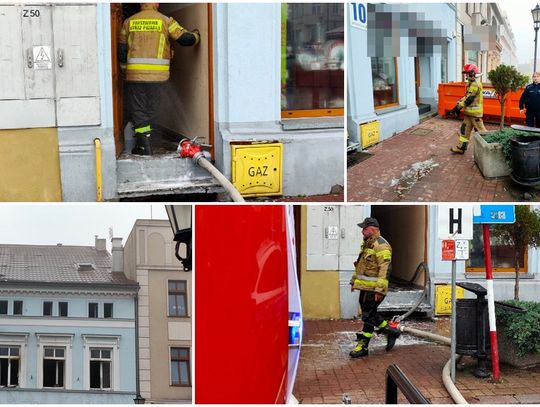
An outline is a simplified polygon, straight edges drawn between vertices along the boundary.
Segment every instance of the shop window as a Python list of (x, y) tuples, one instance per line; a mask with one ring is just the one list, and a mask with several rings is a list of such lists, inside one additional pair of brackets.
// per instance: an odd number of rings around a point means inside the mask
[(387, 107), (399, 104), (398, 91), (397, 64), (397, 58), (386, 58), (372, 57), (371, 61), (374, 105), (376, 109)]
[(0, 315), (7, 315), (8, 313), (8, 302), (7, 300), (3, 300), (1, 301), (0, 302)]
[(186, 295), (187, 297), (186, 288), (187, 286), (186, 281), (168, 281), (168, 315), (178, 317), (187, 317), (187, 302)]
[(105, 303), (104, 306), (104, 318), (113, 318), (113, 303)]
[(172, 386), (190, 386), (190, 367), (189, 348), (171, 348), (170, 352), (171, 358), (170, 364), (171, 366), (171, 370), (170, 374)]
[[(514, 247), (506, 245), (498, 241), (492, 235), (491, 240), (491, 250), (493, 269), (494, 272), (515, 272)], [(485, 272), (482, 225), (477, 224), (473, 226), (473, 239), (471, 243), (471, 250), (470, 259), (467, 264), (466, 272)], [(519, 262), (520, 272), (525, 273), (527, 270), (527, 248), (519, 255)], [(494, 225), (490, 225), (491, 231)]]
[(112, 349), (98, 349), (94, 348), (90, 350), (90, 389), (96, 389), (107, 390), (112, 388), (111, 384), (112, 382)]
[(343, 115), (344, 96), (344, 5), (329, 3), (296, 3), (282, 5), (282, 24), (281, 97), (282, 117), (301, 117), (334, 116)]
[(23, 313), (23, 301), (17, 300), (15, 300), (13, 306), (13, 314), (16, 315), (22, 315)]
[(19, 377), (20, 355), (20, 351), (19, 347), (0, 346), (0, 387), (15, 387), (19, 385)]
[(448, 81), (447, 61), (447, 57), (443, 55), (441, 58), (441, 83), (447, 83)]
[(43, 304), (43, 316), (52, 316), (53, 302), (47, 301), (46, 300)]
[(98, 318), (98, 303), (89, 303), (88, 312), (88, 317), (91, 318)]
[(44, 347), (43, 366), (43, 388), (64, 388), (65, 361), (65, 349), (60, 347)]
[(68, 315), (68, 303), (66, 302), (59, 302), (58, 307), (58, 315), (61, 317), (67, 317)]

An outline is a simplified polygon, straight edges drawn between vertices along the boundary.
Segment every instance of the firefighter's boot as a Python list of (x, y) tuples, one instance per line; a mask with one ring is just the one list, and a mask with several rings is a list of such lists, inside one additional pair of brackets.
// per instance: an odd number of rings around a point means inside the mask
[(368, 347), (370, 340), (373, 335), (372, 333), (362, 332), (356, 333), (358, 342), (354, 349), (348, 354), (352, 358), (359, 358), (364, 357), (368, 355)]
[(132, 151), (133, 154), (138, 155), (145, 155), (149, 156), (153, 155), (153, 153), (150, 139), (151, 139), (151, 132), (146, 132), (144, 133), (136, 133), (136, 144)]
[(462, 155), (465, 154), (465, 153), (467, 149), (467, 144), (469, 143), (461, 143), (456, 146), (451, 148), (451, 150), (453, 153)]
[(394, 346), (398, 337), (401, 335), (401, 331), (399, 328), (399, 322), (395, 322), (393, 321), (389, 323), (388, 323), (386, 327), (385, 328), (385, 333), (387, 337), (387, 344), (385, 349), (386, 351), (390, 351)]

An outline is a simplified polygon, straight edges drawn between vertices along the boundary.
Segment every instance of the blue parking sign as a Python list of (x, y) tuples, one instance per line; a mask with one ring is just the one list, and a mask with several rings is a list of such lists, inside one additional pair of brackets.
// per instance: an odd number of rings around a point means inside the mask
[(514, 205), (479, 205), (479, 210), (476, 206), (473, 211), (473, 224), (511, 224), (515, 222), (515, 214)]

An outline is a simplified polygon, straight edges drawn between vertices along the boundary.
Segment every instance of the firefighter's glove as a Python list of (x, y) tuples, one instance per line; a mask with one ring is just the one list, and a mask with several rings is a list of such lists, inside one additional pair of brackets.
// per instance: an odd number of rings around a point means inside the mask
[(454, 108), (447, 112), (445, 116), (446, 118), (450, 118), (454, 117), (455, 118), (459, 117), (459, 113), (461, 109), (456, 105)]

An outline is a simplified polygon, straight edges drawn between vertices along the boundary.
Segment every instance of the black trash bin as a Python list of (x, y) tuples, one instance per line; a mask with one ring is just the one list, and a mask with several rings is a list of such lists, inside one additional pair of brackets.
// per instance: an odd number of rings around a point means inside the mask
[(486, 298), (487, 290), (479, 284), (464, 282), (457, 285), (475, 294), (477, 299), (458, 299), (456, 303), (456, 315), (457, 319), (456, 330), (456, 353), (460, 355), (471, 356), (477, 358), (477, 366), (474, 372), (475, 377), (485, 378), (489, 376), (489, 372), (487, 368), (487, 360), (490, 349), (489, 339), (489, 329), (488, 306)]
[(510, 139), (511, 163), (512, 170), (511, 177), (518, 184), (526, 186), (533, 186), (540, 185), (540, 136), (517, 136)]

